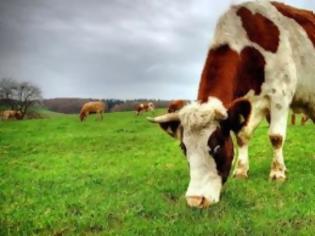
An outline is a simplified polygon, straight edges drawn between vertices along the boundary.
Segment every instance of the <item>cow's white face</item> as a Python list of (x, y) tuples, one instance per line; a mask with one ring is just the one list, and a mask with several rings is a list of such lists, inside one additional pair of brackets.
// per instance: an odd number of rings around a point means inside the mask
[[(208, 143), (210, 138), (219, 126), (219, 121), (223, 120), (227, 118), (227, 110), (220, 101), (215, 98), (210, 98), (208, 102), (203, 104), (195, 103), (185, 106), (179, 113), (179, 119), (183, 130), (181, 138), (182, 142), (181, 146), (185, 149), (187, 159), (189, 163), (190, 171), (190, 182), (186, 194), (187, 202), (190, 206), (197, 207), (206, 207), (211, 203), (215, 203), (219, 201), (222, 184), (222, 177), (219, 175), (216, 163), (214, 158), (211, 154), (211, 151)], [(219, 145), (216, 149), (222, 148)]]
[(200, 130), (191, 130), (183, 128), (182, 147), (185, 147), (187, 160), (189, 164), (190, 170), (190, 182), (186, 194), (187, 201), (190, 206), (201, 207), (207, 206), (211, 203), (215, 203), (219, 201), (220, 193), (222, 185), (222, 178), (219, 174), (217, 168), (216, 163), (213, 157), (209, 153), (209, 149), (208, 142), (209, 138), (216, 129), (216, 125), (210, 125)]
[[(235, 127), (241, 128), (246, 122), (250, 112), (250, 105), (247, 100), (243, 100), (231, 107), (234, 109), (226, 109), (218, 99), (214, 98), (209, 98), (209, 102), (201, 104), (197, 102), (186, 106), (178, 113), (169, 114), (154, 118), (152, 121), (159, 123), (164, 130), (172, 136), (181, 140), (181, 146), (189, 164), (190, 180), (186, 194), (187, 202), (189, 206), (203, 208), (215, 203), (219, 202), (222, 185), (225, 181), (229, 173), (233, 157), (233, 147), (230, 135), (230, 130), (234, 130), (232, 126), (233, 121), (238, 123)], [(239, 115), (235, 116), (234, 112), (239, 111)], [(245, 109), (239, 109), (242, 105)]]

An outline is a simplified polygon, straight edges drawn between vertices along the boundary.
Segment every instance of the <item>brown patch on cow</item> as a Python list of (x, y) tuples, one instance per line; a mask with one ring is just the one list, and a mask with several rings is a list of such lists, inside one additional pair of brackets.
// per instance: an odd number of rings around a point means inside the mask
[(238, 68), (240, 57), (238, 53), (230, 48), (229, 45), (225, 44), (217, 48), (211, 49), (208, 54), (202, 74), (199, 86), (198, 96), (198, 100), (202, 102), (207, 102), (209, 96), (213, 96), (218, 98), (227, 106), (234, 98), (234, 81), (236, 80), (238, 73)]
[(229, 47), (229, 45), (220, 45), (222, 46), (210, 50), (208, 54), (199, 85), (198, 98), (201, 102), (207, 102), (209, 96), (214, 96), (221, 100), (226, 107), (234, 100), (247, 94), (250, 90), (254, 90), (255, 94), (259, 94), (261, 90), (261, 86), (265, 79), (265, 75), (264, 71), (265, 67), (265, 61), (263, 55), (256, 49), (252, 47), (245, 47), (242, 51), (240, 55)]
[[(222, 129), (218, 128), (211, 134), (211, 135), (208, 140), (208, 144), (210, 152), (209, 153), (214, 159), (216, 163), (216, 166), (218, 173), (222, 178), (222, 182), (225, 183), (229, 175), (234, 155), (233, 146), (232, 140), (229, 134), (226, 134)], [(217, 146), (220, 146), (220, 149), (214, 153), (213, 151), (214, 151)]]
[(315, 48), (315, 16), (313, 12), (301, 9), (295, 8), (279, 2), (272, 2), (272, 4), (276, 7), (279, 12), (285, 16), (294, 20), (304, 29), (312, 43)]
[(283, 141), (283, 137), (280, 135), (270, 135), (269, 137), (273, 147), (277, 149), (281, 148), (282, 146)]
[(241, 52), (241, 61), (239, 66), (239, 70), (238, 79), (234, 93), (235, 98), (244, 96), (249, 90), (254, 90), (256, 95), (261, 93), (261, 86), (265, 80), (265, 66), (266, 62), (262, 54), (256, 49), (252, 47), (245, 47)]
[(242, 7), (237, 11), (237, 15), (241, 17), (242, 24), (246, 32), (248, 37), (251, 41), (256, 43), (266, 50), (274, 53), (278, 50), (280, 32), (278, 28), (272, 21), (268, 19), (264, 16), (258, 13), (254, 14), (253, 15), (251, 11), (244, 7)]

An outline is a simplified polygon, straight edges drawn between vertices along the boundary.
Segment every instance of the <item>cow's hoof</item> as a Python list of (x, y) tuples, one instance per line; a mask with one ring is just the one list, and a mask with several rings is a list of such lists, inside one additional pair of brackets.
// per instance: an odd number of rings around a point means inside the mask
[(233, 177), (239, 179), (247, 179), (248, 177), (248, 171), (247, 171), (243, 169), (238, 169), (233, 173)]
[(271, 170), (269, 177), (270, 180), (280, 181), (281, 183), (281, 181), (285, 181), (286, 178), (285, 171), (275, 170)]
[(208, 208), (210, 205), (210, 201), (204, 197), (195, 196), (193, 197), (188, 197), (186, 198), (188, 206), (190, 207), (197, 208)]

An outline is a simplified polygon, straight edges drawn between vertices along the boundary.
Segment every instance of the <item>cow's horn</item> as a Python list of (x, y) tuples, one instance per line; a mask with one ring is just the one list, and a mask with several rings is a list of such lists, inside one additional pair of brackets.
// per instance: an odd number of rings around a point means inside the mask
[(154, 123), (162, 123), (174, 121), (178, 121), (179, 119), (178, 113), (170, 113), (156, 117), (152, 118), (153, 117), (147, 117), (147, 120)]

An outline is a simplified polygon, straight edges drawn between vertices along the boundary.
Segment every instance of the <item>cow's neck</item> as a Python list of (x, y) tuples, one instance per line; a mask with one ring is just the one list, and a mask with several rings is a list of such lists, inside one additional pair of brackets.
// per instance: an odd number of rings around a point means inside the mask
[(209, 96), (216, 97), (222, 101), (225, 106), (229, 104), (233, 101), (235, 97), (234, 93), (235, 81), (237, 79), (238, 73), (239, 56), (238, 53), (230, 49), (229, 45), (224, 45), (215, 49), (211, 49), (208, 54), (204, 68), (202, 73), (199, 87), (198, 98), (201, 102), (206, 102)]
[(216, 97), (222, 101), (225, 106), (228, 106), (235, 99), (244, 96), (252, 89), (256, 95), (260, 94), (262, 85), (265, 79), (265, 60), (263, 56), (256, 48), (249, 46), (243, 48), (240, 54), (232, 49), (227, 45), (223, 45), (221, 46), (210, 50), (205, 64), (200, 83), (198, 98), (201, 102), (207, 102), (209, 96)]

